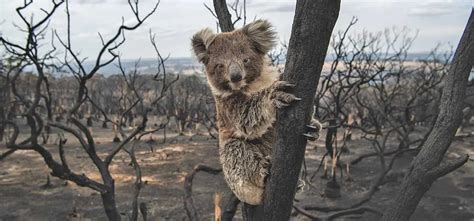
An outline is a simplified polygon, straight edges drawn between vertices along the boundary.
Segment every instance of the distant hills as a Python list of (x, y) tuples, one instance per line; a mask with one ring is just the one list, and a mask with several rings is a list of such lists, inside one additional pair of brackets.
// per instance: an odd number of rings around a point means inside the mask
[[(122, 59), (122, 65), (124, 70), (128, 72), (134, 70), (136, 63), (139, 62), (137, 66), (141, 74), (155, 74), (157, 71), (158, 63), (157, 59), (150, 59)], [(172, 73), (179, 73), (185, 70), (194, 69), (200, 70), (202, 67), (196, 60), (192, 58), (169, 58), (165, 63), (165, 67), (167, 72)], [(117, 61), (116, 61), (100, 69), (100, 74), (106, 75), (119, 74), (120, 72)], [(90, 62), (86, 61), (84, 64), (85, 69), (88, 70), (92, 69), (94, 62), (90, 61)]]
[[(196, 59), (191, 57), (183, 57), (181, 58), (169, 58), (165, 63), (166, 70), (171, 73), (180, 73), (184, 71), (188, 71), (194, 69), (199, 72), (202, 71), (202, 65), (198, 63)], [(141, 74), (152, 74), (156, 73), (157, 69), (157, 60), (155, 59), (145, 58), (147, 59), (141, 59), (138, 66)], [(101, 69), (100, 73), (104, 75), (118, 74), (119, 70), (117, 66), (117, 62), (115, 62), (106, 66)], [(122, 65), (126, 71), (130, 71), (135, 68), (135, 64), (139, 59), (122, 59)], [(414, 60), (423, 59), (428, 57), (428, 53), (412, 53), (407, 55), (407, 60)], [(90, 61), (86, 61), (84, 64), (85, 68), (89, 70), (94, 66), (94, 62)], [(336, 57), (332, 54), (327, 56), (326, 61), (332, 61)], [(284, 64), (285, 59), (281, 59), (279, 63)]]
[[(165, 66), (167, 73), (184, 74), (192, 74), (196, 72), (202, 73), (203, 67), (195, 58), (191, 57), (183, 57), (179, 58), (170, 58), (165, 62)], [(135, 67), (137, 61), (139, 61), (137, 66), (140, 74), (156, 74), (157, 70), (158, 62), (156, 59), (147, 58), (143, 59), (122, 59), (122, 65), (127, 73), (128, 72), (132, 71)], [(116, 61), (102, 68), (99, 73), (106, 76), (120, 73), (118, 66), (118, 62)], [(407, 60), (413, 61), (423, 59), (429, 58), (429, 53), (411, 53), (407, 55)], [(96, 62), (92, 61), (85, 61), (84, 66), (86, 70), (91, 70), (95, 63)], [(331, 62), (335, 58), (334, 54), (329, 54), (326, 59), (326, 62)], [(285, 60), (284, 58), (280, 60), (280, 64), (284, 64)], [(474, 71), (471, 74), (471, 79), (474, 79)], [(34, 70), (30, 69), (28, 70), (35, 72)]]

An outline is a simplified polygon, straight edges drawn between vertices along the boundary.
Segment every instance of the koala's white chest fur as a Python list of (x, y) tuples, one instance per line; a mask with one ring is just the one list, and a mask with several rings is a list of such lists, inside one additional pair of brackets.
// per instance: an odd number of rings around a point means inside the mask
[(229, 186), (240, 200), (254, 205), (260, 204), (263, 197), (265, 177), (267, 176), (271, 158), (271, 150), (274, 142), (273, 135), (273, 128), (276, 118), (276, 108), (273, 102), (272, 95), (273, 90), (272, 86), (279, 78), (279, 73), (269, 66), (265, 66), (262, 71), (261, 78), (255, 80), (255, 84), (251, 84), (244, 93), (230, 94), (215, 94), (219, 129), (219, 144), (220, 160), (223, 167), (224, 175)]
[(217, 102), (223, 102), (228, 104), (218, 104), (217, 112), (220, 112), (219, 126), (221, 131), (229, 135), (233, 138), (237, 138), (249, 140), (257, 139), (263, 136), (274, 125), (276, 118), (276, 110), (275, 106), (272, 102), (269, 89), (273, 83), (279, 79), (279, 73), (273, 68), (267, 65), (266, 64), (259, 79), (248, 85), (248, 88), (239, 96), (234, 99), (232, 98), (233, 94), (217, 94)]

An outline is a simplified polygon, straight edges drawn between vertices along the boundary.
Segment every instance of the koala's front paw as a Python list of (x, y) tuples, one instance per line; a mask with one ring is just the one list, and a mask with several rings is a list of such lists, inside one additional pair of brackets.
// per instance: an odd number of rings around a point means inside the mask
[(295, 85), (290, 83), (286, 81), (278, 81), (273, 84), (272, 89), (271, 99), (272, 99), (274, 104), (277, 108), (281, 108), (289, 106), (292, 102), (301, 100), (301, 99), (290, 93), (286, 92), (286, 90), (288, 90), (294, 87)]
[(311, 124), (307, 125), (306, 124), (307, 132), (303, 134), (308, 140), (313, 141), (317, 140), (319, 137), (319, 132), (321, 131), (322, 127), (321, 123), (317, 120), (313, 118), (312, 118), (310, 123)]

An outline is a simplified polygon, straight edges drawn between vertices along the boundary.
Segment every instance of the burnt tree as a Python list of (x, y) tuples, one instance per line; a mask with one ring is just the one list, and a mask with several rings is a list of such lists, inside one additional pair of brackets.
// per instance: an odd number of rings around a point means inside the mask
[[(297, 182), (303, 159), (307, 141), (302, 135), (305, 131), (305, 127), (310, 121), (313, 100), (328, 47), (332, 31), (338, 17), (340, 5), (340, 1), (319, 0), (313, 1), (299, 0), (296, 4), (296, 8), (288, 51), (283, 80), (296, 83), (294, 94), (303, 99), (292, 107), (278, 112), (277, 135), (276, 145), (273, 150), (273, 161), (269, 179), (266, 185), (265, 201), (264, 205), (256, 206), (244, 205), (243, 210), (244, 220), (289, 220)], [(233, 27), (225, 24), (231, 23), (231, 17), (223, 1), (214, 1), (214, 5), (219, 24), (223, 31), (232, 31)]]
[(442, 162), (445, 154), (452, 141), (459, 126), (462, 120), (462, 110), (464, 107), (464, 100), (468, 78), (474, 62), (474, 23), (473, 10), (471, 14), (461, 39), (457, 48), (448, 74), (445, 79), (440, 106), (440, 111), (438, 115), (433, 129), (429, 135), (421, 150), (410, 166), (399, 191), (395, 198), (384, 214), (382, 220), (409, 220), (416, 208), (423, 195), (427, 192), (434, 181), (458, 168), (468, 161), (467, 155), (452, 162)]
[(272, 166), (269, 179), (266, 185), (266, 190), (264, 206), (264, 220), (289, 220), (299, 174), (304, 156), (307, 140), (302, 135), (305, 131), (305, 125), (309, 124), (313, 100), (324, 61), (333, 29), (339, 14), (340, 1), (323, 0), (311, 1), (298, 0), (297, 3), (289, 45), (283, 80), (296, 83), (294, 94), (302, 99), (299, 103), (287, 109), (279, 110), (277, 114), (277, 135), (276, 145), (273, 150)]
[[(52, 176), (73, 182), (79, 186), (89, 188), (96, 191), (100, 194), (105, 212), (109, 220), (121, 220), (121, 215), (116, 202), (116, 195), (115, 182), (110, 169), (111, 164), (119, 152), (124, 151), (128, 153), (136, 175), (132, 214), (132, 220), (136, 220), (138, 216), (138, 196), (142, 186), (141, 171), (134, 154), (134, 147), (126, 149), (129, 145), (135, 145), (145, 133), (149, 133), (145, 130), (148, 119), (148, 114), (162, 98), (169, 87), (176, 80), (166, 81), (166, 72), (158, 70), (153, 80), (160, 83), (160, 92), (149, 102), (145, 101), (140, 89), (132, 78), (123, 75), (127, 87), (134, 100), (133, 105), (127, 108), (131, 110), (135, 107), (141, 114), (141, 122), (134, 130), (128, 133), (121, 131), (122, 141), (102, 156), (92, 132), (81, 120), (85, 110), (92, 106), (103, 115), (107, 122), (112, 122), (105, 111), (93, 101), (89, 90), (97, 79), (98, 73), (104, 67), (120, 59), (117, 49), (125, 42), (125, 32), (136, 30), (156, 11), (159, 1), (145, 14), (139, 15), (139, 1), (128, 1), (129, 6), (136, 20), (130, 25), (123, 24), (118, 27), (112, 37), (105, 39), (99, 33), (102, 46), (94, 58), (94, 66), (90, 69), (85, 68), (84, 63), (86, 59), (80, 58), (78, 53), (74, 50), (71, 41), (71, 21), (68, 0), (51, 1), (49, 10), (43, 9), (44, 14), (38, 20), (28, 19), (27, 8), (32, 8), (33, 0), (25, 1), (16, 8), (17, 15), (21, 18), (22, 26), (18, 26), (24, 35), (24, 42), (17, 43), (8, 39), (4, 36), (0, 36), (0, 45), (5, 51), (7, 56), (17, 61), (13, 66), (7, 69), (5, 77), (12, 100), (20, 108), (13, 108), (12, 116), (23, 116), (26, 120), (27, 127), (21, 127), (21, 120), (14, 118), (0, 119), (0, 127), (8, 126), (12, 133), (8, 136), (6, 146), (8, 154), (16, 150), (32, 150), (40, 155), (50, 170)], [(58, 145), (59, 157), (53, 157), (53, 152), (38, 139), (44, 131), (48, 132), (52, 128), (68, 134), (78, 141), (79, 145), (92, 162), (96, 170), (100, 173), (101, 179), (96, 181), (86, 174), (80, 174), (69, 167), (67, 151), (64, 146), (67, 140), (60, 136)], [(45, 37), (54, 14), (56, 14), (65, 3), (66, 25), (65, 37), (55, 30), (51, 30), (52, 38), (50, 45), (51, 49), (44, 48)], [(55, 78), (51, 73), (59, 70), (69, 72), (74, 86), (64, 91), (54, 86)], [(67, 110), (66, 124), (53, 121), (53, 111), (56, 105)], [(63, 60), (57, 57), (54, 42), (59, 42), (62, 47)], [(63, 94), (73, 94), (74, 98), (65, 100), (70, 103), (69, 107), (62, 107)], [(163, 59), (159, 55), (153, 35), (150, 32), (150, 40), (158, 56), (159, 63), (163, 64)], [(22, 69), (30, 64), (36, 73), (28, 73)], [(20, 90), (19, 86), (21, 82), (27, 83), (26, 90)], [(6, 154), (2, 154), (2, 160)]]

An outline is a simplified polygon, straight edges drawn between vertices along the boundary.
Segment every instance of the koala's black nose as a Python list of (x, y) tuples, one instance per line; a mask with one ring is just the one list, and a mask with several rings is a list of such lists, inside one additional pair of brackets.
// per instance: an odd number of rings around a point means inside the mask
[(236, 63), (231, 63), (228, 70), (229, 72), (229, 77), (231, 82), (238, 82), (242, 80), (243, 79), (243, 75), (241, 67)]
[(242, 80), (242, 75), (239, 73), (231, 73), (230, 76), (230, 80), (233, 82), (237, 82)]

